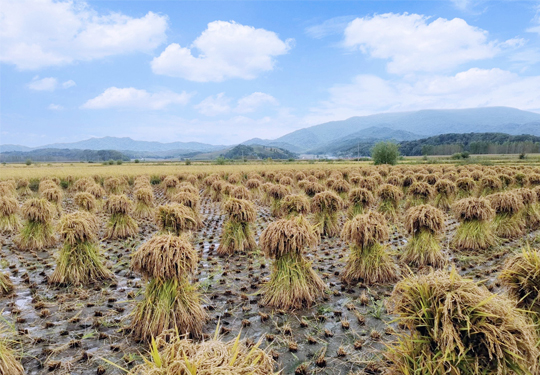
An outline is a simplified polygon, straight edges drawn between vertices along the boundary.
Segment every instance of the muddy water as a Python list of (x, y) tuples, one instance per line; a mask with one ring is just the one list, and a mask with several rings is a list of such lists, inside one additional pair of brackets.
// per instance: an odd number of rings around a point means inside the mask
[[(201, 210), (205, 219), (205, 228), (193, 234), (193, 242), (201, 257), (198, 271), (193, 280), (199, 284), (210, 319), (205, 328), (206, 334), (213, 334), (219, 322), (224, 339), (233, 339), (241, 331), (243, 336), (255, 341), (260, 339), (271, 352), (283, 373), (346, 374), (357, 372), (374, 373), (382, 366), (381, 354), (386, 344), (394, 340), (400, 329), (386, 310), (385, 302), (392, 289), (392, 285), (346, 287), (340, 283), (339, 273), (343, 269), (348, 252), (347, 245), (338, 239), (323, 239), (317, 249), (306, 255), (329, 286), (324, 298), (313, 307), (293, 312), (275, 311), (259, 306), (258, 290), (270, 276), (271, 262), (259, 254), (237, 254), (228, 259), (219, 258), (216, 251), (224, 218), (218, 204), (203, 198)], [(28, 374), (121, 374), (125, 372), (111, 363), (128, 370), (141, 361), (140, 355), (148, 346), (134, 342), (127, 329), (131, 313), (144, 288), (144, 282), (129, 269), (130, 256), (139, 244), (151, 237), (158, 229), (150, 220), (139, 221), (141, 231), (137, 237), (125, 240), (105, 241), (101, 244), (108, 265), (116, 275), (116, 282), (81, 288), (62, 288), (49, 286), (46, 279), (54, 270), (55, 258), (60, 246), (37, 252), (19, 251), (14, 247), (11, 236), (5, 237), (1, 250), (2, 269), (9, 274), (16, 287), (14, 294), (0, 299), (0, 309), (5, 320), (13, 325), (13, 336), (22, 343), (23, 364)], [(457, 224), (448, 216), (447, 235), (443, 240), (448, 257), (455, 263), (459, 272), (480, 281), (484, 279), (491, 290), (499, 291), (496, 275), (507, 255), (521, 246), (523, 239), (503, 243), (496, 249), (484, 254), (451, 252), (447, 249), (450, 236)], [(408, 238), (399, 223), (393, 230), (390, 247), (397, 254)], [(272, 220), (268, 208), (260, 206), (256, 225), (257, 237)], [(64, 212), (76, 210), (68, 194), (64, 202)], [(160, 189), (156, 189), (157, 204), (168, 202)], [(106, 215), (100, 214), (103, 224), (107, 219)], [(302, 366), (307, 368), (306, 372), (301, 371)], [(406, 268), (401, 264), (402, 274)]]

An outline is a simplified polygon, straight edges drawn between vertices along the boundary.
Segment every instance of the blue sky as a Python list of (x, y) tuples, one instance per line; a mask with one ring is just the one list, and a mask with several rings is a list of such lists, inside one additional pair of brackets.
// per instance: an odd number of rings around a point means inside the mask
[(0, 0), (0, 142), (32, 146), (106, 136), (128, 136), (138, 140), (171, 141), (197, 141), (216, 144), (231, 144), (255, 137), (275, 138), (299, 128), (358, 115), (435, 108), (465, 108), (504, 105), (540, 113), (540, 1), (532, 1), (241, 1), (132, 1)]

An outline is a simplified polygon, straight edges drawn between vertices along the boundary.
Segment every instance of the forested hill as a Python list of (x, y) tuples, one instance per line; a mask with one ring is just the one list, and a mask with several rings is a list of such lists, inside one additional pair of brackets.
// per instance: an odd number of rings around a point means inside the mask
[(239, 145), (225, 152), (221, 156), (227, 159), (239, 159), (243, 158), (248, 159), (264, 159), (268, 158), (277, 159), (283, 159), (296, 158), (297, 155), (287, 150), (281, 148), (275, 147), (271, 147), (259, 145)]
[(400, 150), (401, 154), (407, 156), (430, 155), (450, 155), (459, 152), (467, 151), (473, 154), (503, 154), (526, 153), (536, 153), (540, 152), (540, 137), (531, 135), (512, 135), (501, 133), (450, 133), (417, 140), (400, 142)]

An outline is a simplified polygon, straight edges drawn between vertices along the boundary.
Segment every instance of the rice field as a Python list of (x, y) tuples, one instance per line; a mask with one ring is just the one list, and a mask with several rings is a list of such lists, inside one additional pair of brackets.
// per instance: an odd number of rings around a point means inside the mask
[(0, 374), (130, 374), (134, 375), (221, 374), (540, 374), (540, 204), (540, 168), (533, 165), (501, 165), (403, 164), (396, 166), (373, 166), (366, 163), (304, 164), (271, 163), (239, 165), (162, 165), (1, 167), (0, 194), (0, 312)]

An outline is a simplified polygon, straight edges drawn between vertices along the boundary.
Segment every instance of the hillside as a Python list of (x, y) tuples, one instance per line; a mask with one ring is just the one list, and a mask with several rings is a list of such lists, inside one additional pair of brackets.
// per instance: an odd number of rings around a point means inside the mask
[(502, 133), (465, 133), (463, 134), (451, 133), (412, 141), (400, 142), (400, 154), (407, 156), (430, 155), (445, 155), (466, 151), (474, 154), (507, 153), (536, 153), (540, 152), (540, 137), (531, 135), (521, 135), (515, 136)]
[(283, 159), (296, 158), (297, 155), (287, 150), (275, 147), (271, 147), (259, 145), (239, 145), (220, 155), (227, 159), (265, 159), (269, 158), (276, 159)]
[(0, 162), (24, 162), (29, 159), (33, 161), (44, 162), (58, 162), (81, 161), (86, 161), (99, 162), (111, 160), (122, 160), (126, 161), (131, 160), (129, 156), (115, 150), (79, 150), (61, 149), (50, 148), (46, 149), (42, 149), (29, 151), (13, 151), (0, 153)]
[[(428, 136), (450, 133), (479, 132), (502, 132), (514, 135), (529, 134), (540, 136), (540, 114), (504, 107), (478, 108), (450, 110), (424, 110), (412, 112), (387, 113), (358, 117), (354, 117), (341, 121), (334, 121), (298, 130), (278, 138), (272, 141), (289, 144), (300, 149), (304, 152), (317, 149), (338, 140), (369, 129), (380, 129), (401, 130), (419, 135)], [(379, 131), (377, 139), (389, 139), (384, 133)]]

